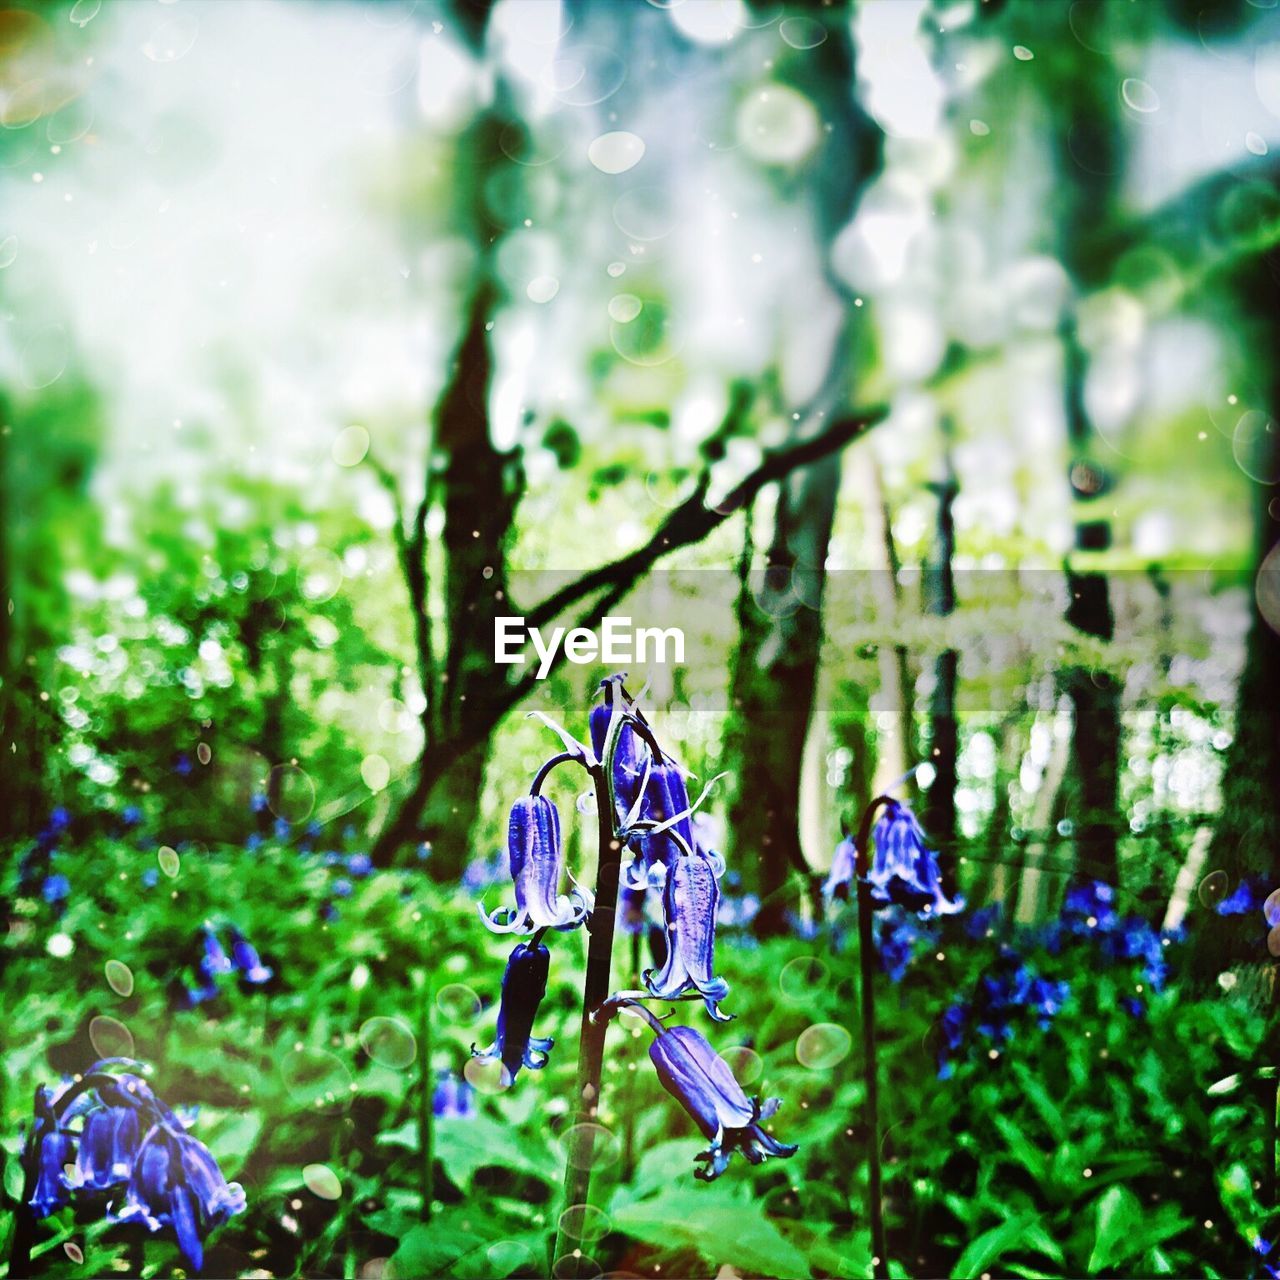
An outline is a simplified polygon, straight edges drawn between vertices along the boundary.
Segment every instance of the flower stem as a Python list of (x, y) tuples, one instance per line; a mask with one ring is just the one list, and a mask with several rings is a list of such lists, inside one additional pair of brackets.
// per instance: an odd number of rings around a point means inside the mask
[[(604, 1047), (608, 1022), (594, 1022), (590, 1014), (608, 999), (622, 848), (613, 828), (616, 812), (611, 783), (614, 751), (620, 725), (615, 725), (603, 752), (604, 760), (591, 770), (595, 789), (599, 836), (599, 847), (594, 909), (590, 917), (587, 962), (584, 984), (577, 1078), (575, 1093), (576, 1110), (568, 1148), (564, 1192), (564, 1210), (587, 1204), (590, 1191), (591, 1168), (594, 1164)], [(559, 1225), (552, 1257), (555, 1275), (572, 1275), (573, 1263), (557, 1267), (559, 1260), (582, 1249), (582, 1240), (571, 1216)]]
[[(35, 1213), (30, 1203), (37, 1187), (39, 1154), (35, 1140), (36, 1127), (34, 1122), (23, 1147), (22, 1166), (24, 1175), (21, 1199), (14, 1212), (14, 1223), (8, 1265), (8, 1277), (12, 1280), (31, 1276), (31, 1251), (34, 1240), (36, 1220)], [(36, 1095), (38, 1101), (40, 1096), (38, 1088)]]
[(421, 1221), (430, 1222), (434, 1197), (433, 1103), (434, 1089), (432, 1066), (431, 1023), (431, 984), (427, 971), (421, 970), (414, 974), (414, 984), (419, 1002), (418, 1046), (420, 1069), (420, 1077), (417, 1104), (417, 1119), (420, 1165)]
[(861, 1032), (864, 1054), (865, 1123), (868, 1143), (868, 1206), (873, 1252), (873, 1276), (878, 1280), (888, 1278), (887, 1245), (884, 1225), (878, 1094), (878, 1068), (874, 995), (875, 957), (872, 923), (874, 907), (867, 875), (871, 866), (869, 846), (873, 818), (886, 797), (880, 795), (865, 809), (856, 842), (859, 953)]

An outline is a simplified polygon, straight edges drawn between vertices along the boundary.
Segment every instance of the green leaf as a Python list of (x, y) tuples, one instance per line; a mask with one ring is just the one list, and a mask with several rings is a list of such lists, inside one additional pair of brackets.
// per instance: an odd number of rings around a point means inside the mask
[(483, 1280), (487, 1277), (504, 1277), (517, 1270), (543, 1272), (546, 1250), (545, 1233), (526, 1233), (513, 1237), (504, 1233), (502, 1220), (472, 1206), (461, 1205), (449, 1207), (433, 1217), (431, 1222), (418, 1225), (408, 1232), (388, 1262), (386, 1272), (387, 1280), (416, 1280), (430, 1276), (448, 1276), (460, 1280)]
[(243, 1167), (257, 1140), (263, 1126), (263, 1115), (258, 1109), (238, 1112), (218, 1111), (212, 1108), (201, 1109), (196, 1131), (215, 1157), (225, 1177), (232, 1180)]
[(670, 1186), (654, 1198), (614, 1208), (612, 1215), (614, 1229), (657, 1247), (693, 1247), (713, 1268), (728, 1264), (751, 1273), (783, 1280), (806, 1280), (811, 1274), (806, 1258), (764, 1214), (759, 1205), (734, 1192)]
[(1110, 1265), (1123, 1255), (1123, 1241), (1138, 1224), (1142, 1210), (1135, 1196), (1125, 1188), (1117, 1185), (1109, 1188), (1097, 1201), (1095, 1239), (1088, 1265), (1089, 1273), (1096, 1274)]
[(978, 1236), (966, 1247), (951, 1272), (955, 1280), (967, 1280), (985, 1272), (993, 1261), (1022, 1242), (1027, 1228), (1035, 1220), (1027, 1218), (1014, 1218), (1001, 1223)]
[(527, 1135), (517, 1139), (509, 1127), (483, 1115), (471, 1117), (445, 1117), (437, 1120), (434, 1127), (435, 1155), (441, 1161), (448, 1176), (461, 1191), (468, 1192), (476, 1173), (480, 1168), (491, 1167), (527, 1174), (553, 1186), (557, 1186), (563, 1177), (564, 1159), (544, 1142)]

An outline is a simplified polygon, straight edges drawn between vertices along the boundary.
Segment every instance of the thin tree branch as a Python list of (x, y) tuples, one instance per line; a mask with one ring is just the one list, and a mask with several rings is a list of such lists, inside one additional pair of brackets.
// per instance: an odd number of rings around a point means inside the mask
[(810, 438), (767, 451), (761, 463), (721, 501), (709, 506), (705, 500), (710, 487), (710, 470), (701, 471), (693, 493), (668, 515), (644, 545), (614, 561), (591, 570), (559, 589), (529, 612), (528, 626), (543, 626), (594, 592), (624, 584), (631, 587), (660, 559), (682, 547), (699, 543), (732, 515), (748, 506), (766, 485), (851, 443), (887, 416), (890, 408), (886, 403), (840, 419), (823, 432)]

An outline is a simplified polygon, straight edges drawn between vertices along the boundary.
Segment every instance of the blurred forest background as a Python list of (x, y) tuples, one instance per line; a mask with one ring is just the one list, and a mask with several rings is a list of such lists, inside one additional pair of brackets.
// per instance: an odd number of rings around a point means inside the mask
[[(1251, 1087), (1217, 1106), (1207, 1087), (1259, 1060), (1274, 1022), (1262, 913), (1223, 914), (1276, 873), (1280, 834), (1280, 255), (1280, 10), (1272, 0), (888, 0), (803, 5), (751, 0), (527, 0), (355, 3), (76, 0), (0, 11), (0, 554), (6, 948), (4, 1137), (12, 1169), (33, 1083), (85, 1066), (103, 1041), (135, 1048), (207, 1102), (220, 1158), (244, 1163), (250, 1216), (226, 1228), (224, 1266), (296, 1274), (526, 1274), (553, 1212), (521, 1180), (555, 1182), (551, 1076), (571, 1066), (571, 974), (556, 974), (563, 1061), (466, 1121), (446, 1116), (435, 1192), (413, 1171), (412, 1092), (461, 1065), (496, 992), (498, 953), (476, 931), (475, 898), (503, 892), (507, 809), (550, 750), (534, 707), (579, 726), (603, 669), (559, 665), (548, 681), (492, 662), (495, 615), (568, 625), (612, 613), (687, 631), (689, 661), (631, 673), (680, 760), (701, 778), (728, 771), (710, 804), (727, 861), (721, 945), (742, 1009), (782, 1003), (739, 1047), (765, 1064), (806, 1152), (748, 1202), (717, 1183), (686, 1211), (668, 1189), (689, 1175), (631, 1150), (669, 1137), (654, 1084), (599, 1235), (602, 1270), (863, 1275), (851, 1050), (808, 1074), (793, 1052), (798, 1028), (847, 1022), (852, 960), (818, 893), (841, 833), (876, 790), (923, 762), (906, 789), (969, 912), (953, 947), (921, 934), (916, 992), (885, 1018), (901, 1059), (889, 1137), (891, 1229), (906, 1274), (1097, 1274), (1246, 1274), (1274, 1205), (1274, 1108)], [(1095, 963), (1046, 939), (1074, 887), (1096, 881), (1176, 949), (1175, 979), (1137, 1018), (1106, 974), (1009, 1068), (977, 1054), (968, 1098), (935, 1078), (936, 1019), (1014, 936), (1073, 983)], [(278, 971), (273, 995), (172, 1012), (203, 918), (236, 919)], [(388, 1067), (358, 1034), (375, 1015), (414, 1029), (416, 1052)], [(342, 1195), (296, 1200), (308, 1159), (334, 1169)], [(62, 1245), (84, 1234), (68, 1221), (45, 1264), (88, 1275)], [(568, 833), (571, 868), (592, 861), (589, 819)], [(452, 1217), (484, 1191), (491, 1231)], [(110, 957), (132, 971), (128, 996), (101, 982)], [(450, 1226), (413, 1236), (437, 1195)], [(423, 1044), (420, 994), (447, 1026)], [(324, 1135), (297, 1099), (315, 1086)]]

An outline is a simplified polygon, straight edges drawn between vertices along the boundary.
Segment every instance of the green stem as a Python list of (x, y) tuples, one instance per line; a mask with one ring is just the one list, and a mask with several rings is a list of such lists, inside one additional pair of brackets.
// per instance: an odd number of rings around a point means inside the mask
[(868, 849), (875, 812), (887, 797), (879, 796), (865, 810), (856, 842), (856, 871), (859, 948), (861, 1031), (864, 1054), (865, 1123), (868, 1143), (868, 1206), (873, 1252), (873, 1276), (878, 1280), (888, 1278), (887, 1246), (883, 1213), (882, 1173), (879, 1129), (878, 1070), (874, 994), (875, 956), (872, 926), (874, 909), (867, 877), (871, 861)]
[(434, 1086), (432, 1066), (431, 1019), (431, 981), (425, 969), (415, 972), (415, 985), (419, 1002), (418, 1044), (420, 1075), (417, 1103), (417, 1121), (420, 1163), (421, 1221), (431, 1221), (434, 1196), (434, 1117), (433, 1108)]
[[(615, 716), (602, 751), (603, 761), (590, 769), (596, 797), (599, 847), (594, 909), (588, 922), (589, 937), (580, 1032), (578, 1067), (575, 1091), (576, 1109), (567, 1158), (563, 1202), (565, 1210), (588, 1204), (595, 1150), (607, 1021), (594, 1022), (591, 1015), (610, 995), (610, 978), (620, 874), (621, 846), (615, 831), (616, 810), (612, 784), (614, 756), (621, 727), (621, 719)], [(573, 1274), (573, 1262), (557, 1267), (559, 1260), (579, 1256), (583, 1242), (570, 1217), (569, 1225), (559, 1224), (552, 1255), (553, 1271), (558, 1275)]]

